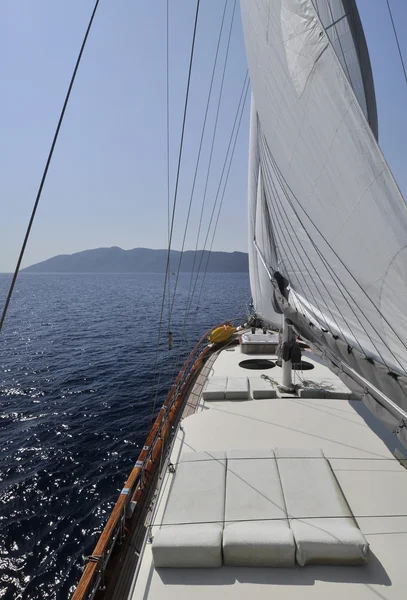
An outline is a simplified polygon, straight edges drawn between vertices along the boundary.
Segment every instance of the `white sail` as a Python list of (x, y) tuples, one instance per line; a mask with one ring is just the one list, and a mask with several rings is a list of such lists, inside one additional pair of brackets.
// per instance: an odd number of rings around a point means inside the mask
[[(394, 397), (394, 387), (401, 389), (394, 402), (407, 409), (407, 401), (403, 389), (407, 367), (407, 208), (375, 139), (375, 123), (376, 116), (370, 69), (366, 67), (367, 51), (356, 48), (350, 19), (356, 9), (353, 1), (300, 0), (241, 0), (243, 26), (256, 115), (252, 117), (252, 138), (256, 135), (257, 149), (250, 152), (258, 153), (257, 181), (251, 172), (249, 183), (252, 205), (254, 201), (254, 188), (262, 185), (262, 193), (257, 193), (257, 210), (251, 209), (251, 214), (268, 213), (264, 223), (268, 233), (260, 235), (261, 227), (252, 223), (251, 266), (258, 265), (258, 282), (268, 273), (280, 272), (290, 283), (289, 308), (311, 338), (318, 323), (324, 343), (340, 353), (340, 342), (349, 350), (347, 362), (365, 375), (365, 363), (377, 365), (375, 374), (368, 373), (380, 389), (386, 391), (387, 377)], [(258, 299), (260, 292), (255, 288), (254, 296), (264, 319), (274, 321), (273, 297), (270, 293)], [(334, 25), (325, 32), (321, 20), (342, 23), (338, 34), (333, 34)], [(339, 37), (345, 51), (341, 61), (336, 53)], [(345, 4), (353, 9), (345, 16)], [(256, 161), (251, 160), (252, 172)]]
[[(268, 218), (262, 175), (260, 168), (260, 161), (257, 132), (257, 117), (253, 97), (251, 107), (249, 153), (249, 182), (248, 186), (249, 194), (248, 235), (249, 241), (256, 241), (260, 248), (265, 261), (270, 265), (276, 263), (275, 245), (270, 237), (266, 226)], [(258, 314), (267, 316), (267, 321), (277, 327), (281, 325), (282, 317), (273, 310), (269, 299), (273, 297), (273, 284), (267, 271), (262, 263), (260, 256), (257, 252), (249, 249), (249, 269), (251, 290), (254, 305)]]

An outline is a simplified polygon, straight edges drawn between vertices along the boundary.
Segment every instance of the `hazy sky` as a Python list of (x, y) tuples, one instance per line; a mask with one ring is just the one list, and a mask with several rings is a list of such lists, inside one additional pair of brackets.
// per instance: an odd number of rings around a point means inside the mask
[[(166, 246), (167, 225), (165, 63), (166, 25), (166, 0), (101, 0), (99, 8), (70, 101), (24, 261), (26, 265), (55, 255), (101, 246), (162, 248)], [(0, 271), (10, 271), (14, 267), (66, 90), (94, 0), (2, 0), (0, 7), (1, 92), (0, 97)], [(407, 91), (388, 14), (385, 0), (357, 0), (371, 56), (378, 106), (380, 144), (402, 190), (407, 196), (407, 174), (405, 165), (407, 142)], [(202, 0), (196, 44), (196, 58), (193, 72), (173, 248), (179, 248), (184, 225), (224, 0)], [(174, 182), (195, 6), (193, 0), (170, 0), (171, 190)], [(214, 248), (226, 251), (247, 249), (247, 186), (248, 108), (247, 104)], [(212, 173), (208, 190), (207, 224), (218, 182), (246, 69), (238, 1), (233, 30)], [(209, 135), (205, 141), (186, 249), (194, 248), (210, 142)], [(391, 0), (404, 54), (407, 61), (407, 1)], [(210, 134), (214, 118), (216, 92), (209, 117)], [(229, 0), (226, 28), (230, 20), (233, 1)], [(223, 62), (226, 38), (224, 34), (220, 55)], [(215, 81), (215, 92), (219, 89), (220, 73), (219, 69)]]

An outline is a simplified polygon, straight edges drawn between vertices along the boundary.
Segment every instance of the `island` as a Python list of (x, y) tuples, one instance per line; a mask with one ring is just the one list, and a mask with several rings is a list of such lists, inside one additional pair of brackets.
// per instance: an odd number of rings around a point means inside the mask
[[(167, 264), (167, 249), (134, 248), (129, 250), (125, 250), (119, 247), (110, 247), (85, 250), (68, 255), (59, 255), (24, 268), (20, 272), (33, 273), (165, 273)], [(188, 250), (183, 252), (180, 268), (180, 272), (190, 272), (199, 270), (204, 272), (209, 257), (207, 272), (229, 273), (234, 272), (248, 272), (248, 254), (243, 252), (197, 251), (194, 263), (195, 251)], [(174, 274), (178, 271), (181, 255), (181, 251), (171, 250), (170, 257), (170, 273)]]

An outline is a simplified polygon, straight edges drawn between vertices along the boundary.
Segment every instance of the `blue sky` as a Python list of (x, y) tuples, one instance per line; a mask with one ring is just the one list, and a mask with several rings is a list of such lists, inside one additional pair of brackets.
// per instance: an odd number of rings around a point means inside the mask
[[(165, 61), (166, 1), (101, 0), (63, 125), (25, 258), (25, 265), (56, 255), (101, 246), (162, 248), (166, 246), (167, 228)], [(2, 87), (0, 98), (0, 272), (13, 269), (75, 60), (93, 4), (93, 0), (3, 0), (0, 9), (0, 64)], [(357, 0), (369, 47), (377, 94), (380, 144), (403, 193), (407, 196), (407, 176), (405, 165), (407, 142), (407, 91), (389, 19), (385, 0)], [(224, 0), (202, 0), (192, 81), (173, 247), (180, 247)], [(171, 186), (173, 190), (195, 5), (191, 0), (171, 0), (170, 38)], [(248, 111), (246, 107), (214, 248), (227, 251), (247, 249), (247, 177)], [(233, 29), (208, 196), (208, 206), (204, 220), (204, 230), (217, 186), (246, 69), (246, 62), (239, 13), (237, 9)], [(199, 173), (186, 249), (194, 248), (205, 174), (204, 167)], [(407, 61), (407, 3), (403, 0), (391, 0), (404, 54)], [(204, 141), (203, 166), (207, 165), (210, 136)], [(213, 126), (215, 101), (209, 113), (209, 133)], [(219, 52), (222, 62), (225, 51), (225, 35)], [(233, 4), (230, 0), (226, 19), (229, 24)], [(215, 91), (219, 88), (220, 70), (215, 78)]]

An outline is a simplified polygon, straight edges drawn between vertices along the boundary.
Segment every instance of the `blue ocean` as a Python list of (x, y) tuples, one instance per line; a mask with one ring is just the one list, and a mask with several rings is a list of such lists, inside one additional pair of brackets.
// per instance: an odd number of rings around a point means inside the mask
[[(80, 577), (86, 555), (90, 554), (122, 486), (137, 457), (151, 423), (153, 379), (157, 382), (157, 403), (159, 407), (185, 356), (205, 330), (225, 320), (245, 319), (250, 295), (248, 275), (244, 273), (224, 274), (207, 274), (201, 297), (192, 304), (185, 331), (183, 327), (191, 274), (180, 274), (171, 325), (174, 347), (169, 351), (166, 324), (160, 345), (155, 379), (154, 369), (164, 276), (159, 274), (82, 274), (44, 275), (22, 273), (19, 277), (0, 342), (0, 599), (68, 599)], [(3, 305), (11, 276), (0, 274), (0, 300)], [(173, 289), (176, 279), (172, 276), (170, 283)]]

